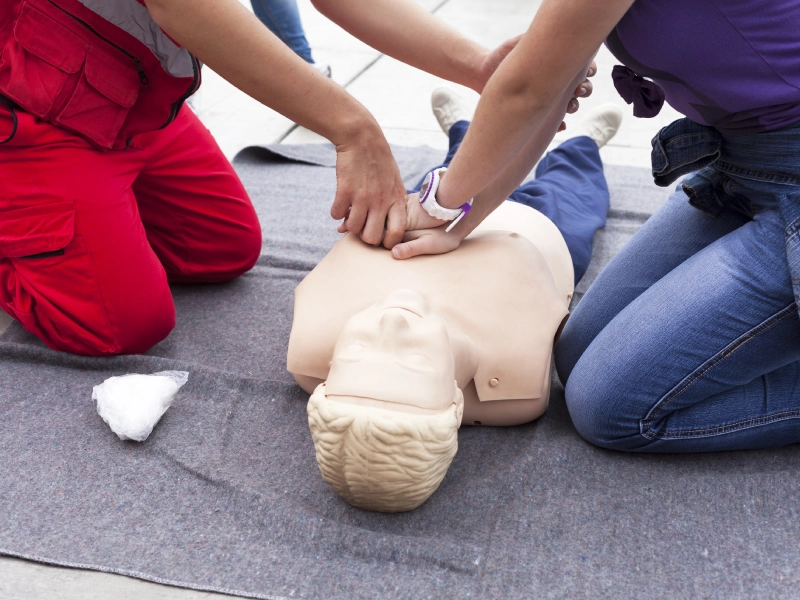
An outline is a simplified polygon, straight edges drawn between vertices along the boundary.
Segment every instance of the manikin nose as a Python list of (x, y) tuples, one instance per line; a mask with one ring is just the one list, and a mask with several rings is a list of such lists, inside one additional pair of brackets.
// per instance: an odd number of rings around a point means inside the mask
[(402, 309), (388, 309), (380, 319), (380, 346), (385, 347), (392, 347), (396, 345), (399, 339), (399, 335), (405, 331), (410, 330), (410, 325)]

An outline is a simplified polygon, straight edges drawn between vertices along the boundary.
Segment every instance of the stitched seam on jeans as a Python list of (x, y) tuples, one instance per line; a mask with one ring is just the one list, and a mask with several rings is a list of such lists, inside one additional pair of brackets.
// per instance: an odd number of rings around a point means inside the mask
[(655, 420), (662, 411), (675, 399), (712, 368), (731, 355), (746, 343), (758, 335), (768, 330), (781, 321), (796, 313), (796, 304), (794, 302), (749, 331), (704, 363), (705, 367), (702, 371), (698, 372), (676, 392), (668, 394), (666, 402), (660, 404), (656, 412), (641, 421), (643, 428), (642, 435), (651, 439), (659, 436), (649, 436), (647, 432), (651, 431), (648, 424)]
[(747, 179), (764, 183), (771, 183), (777, 185), (784, 185), (792, 187), (800, 186), (800, 178), (790, 174), (769, 172), (752, 169), (731, 164), (724, 161), (719, 161), (714, 165), (718, 170), (729, 175), (738, 176)]
[(789, 419), (795, 417), (800, 417), (800, 409), (793, 409), (759, 417), (749, 419), (745, 419), (737, 422), (703, 429), (681, 430), (674, 434), (661, 436), (660, 439), (678, 439), (688, 437), (694, 434), (711, 433), (711, 434), (726, 433), (738, 429), (744, 429), (750, 426), (755, 426), (762, 425), (777, 421)]

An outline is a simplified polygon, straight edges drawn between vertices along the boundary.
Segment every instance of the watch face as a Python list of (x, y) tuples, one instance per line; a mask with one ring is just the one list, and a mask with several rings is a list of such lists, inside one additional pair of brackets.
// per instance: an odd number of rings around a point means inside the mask
[(434, 173), (430, 172), (425, 178), (423, 183), (420, 189), (419, 196), (419, 202), (422, 204), (427, 200), (428, 192), (434, 177)]

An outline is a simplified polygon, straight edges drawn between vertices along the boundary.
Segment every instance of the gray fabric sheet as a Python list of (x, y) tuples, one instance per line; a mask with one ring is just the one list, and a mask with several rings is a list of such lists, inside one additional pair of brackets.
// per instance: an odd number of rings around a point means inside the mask
[[(0, 552), (44, 562), (115, 572), (177, 585), (262, 598), (618, 598), (623, 597), (796, 598), (800, 575), (798, 500), (800, 455), (795, 447), (767, 451), (700, 455), (633, 456), (601, 450), (582, 442), (569, 421), (560, 384), (554, 383), (549, 412), (535, 423), (513, 428), (463, 428), (459, 435), (459, 451), (441, 487), (428, 502), (411, 514), (383, 515), (353, 509), (330, 491), (319, 477), (305, 415), (305, 396), (283, 369), (292, 313), (292, 289), (338, 237), (327, 216), (335, 181), (332, 159), (330, 147), (278, 148), (304, 163), (291, 162), (268, 150), (251, 151), (237, 160), (237, 168), (252, 196), (264, 226), (264, 253), (254, 271), (227, 285), (173, 287), (179, 322), (170, 337), (145, 355), (95, 360), (51, 352), (14, 324), (0, 339)], [(96, 414), (90, 390), (109, 376), (132, 372), (149, 373), (168, 369), (189, 370), (189, 381), (146, 443), (120, 442)], [(598, 233), (593, 263), (578, 292), (667, 195), (652, 185), (645, 169), (608, 167), (613, 210), (607, 227)], [(442, 156), (430, 149), (396, 149), (396, 155), (409, 183)]]

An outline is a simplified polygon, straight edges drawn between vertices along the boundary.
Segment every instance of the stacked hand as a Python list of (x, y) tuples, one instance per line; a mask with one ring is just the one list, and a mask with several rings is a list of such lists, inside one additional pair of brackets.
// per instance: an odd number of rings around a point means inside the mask
[[(373, 245), (382, 245), (389, 249), (400, 243), (408, 226), (406, 219), (406, 194), (398, 168), (392, 156), (390, 148), (375, 121), (367, 126), (361, 128), (344, 143), (337, 144), (337, 161), (336, 165), (337, 185), (336, 195), (331, 210), (331, 216), (336, 220), (344, 219), (337, 229), (341, 233), (349, 232), (359, 235), (363, 242)], [(477, 56), (474, 82), (470, 84), (479, 92), (506, 56), (514, 49), (522, 36), (517, 36), (506, 41), (496, 48)], [(443, 222), (414, 226), (413, 229), (427, 229)], [(421, 209), (413, 214), (425, 211)]]
[[(388, 144), (377, 124), (373, 122), (370, 126), (362, 128), (346, 142), (338, 144), (336, 165), (337, 185), (336, 194), (331, 210), (331, 217), (343, 220), (337, 229), (341, 233), (349, 232), (359, 235), (364, 242), (392, 249), (394, 258), (402, 259), (422, 254), (434, 254), (448, 252), (458, 247), (462, 238), (455, 232), (444, 233), (447, 222), (431, 217), (420, 205), (416, 193), (407, 197), (399, 171)], [(480, 66), (480, 80), (476, 88), (480, 90), (505, 57), (513, 50), (520, 38), (516, 37), (508, 40), (484, 56)], [(586, 79), (580, 83), (568, 105), (566, 113), (575, 113), (579, 108), (578, 98), (587, 97), (592, 93), (592, 83), (588, 80), (595, 75), (597, 69), (594, 60), (588, 69)], [(562, 121), (559, 131), (567, 127)]]
[(402, 243), (395, 246), (392, 250), (393, 257), (397, 259), (403, 259), (422, 254), (439, 254), (451, 251), (459, 246), (462, 238), (459, 234), (453, 231), (444, 233), (449, 222), (431, 217), (422, 207), (419, 201), (419, 194), (408, 195), (406, 202), (407, 222), (405, 234), (402, 239)]
[(372, 245), (383, 244), (388, 250), (401, 241), (406, 227), (405, 189), (397, 166), (387, 142), (375, 123), (376, 131), (364, 132), (351, 143), (338, 145), (336, 165), (337, 185), (336, 194), (331, 210), (331, 216), (335, 219), (344, 219), (338, 228), (339, 233), (349, 232), (359, 234), (363, 241)]

